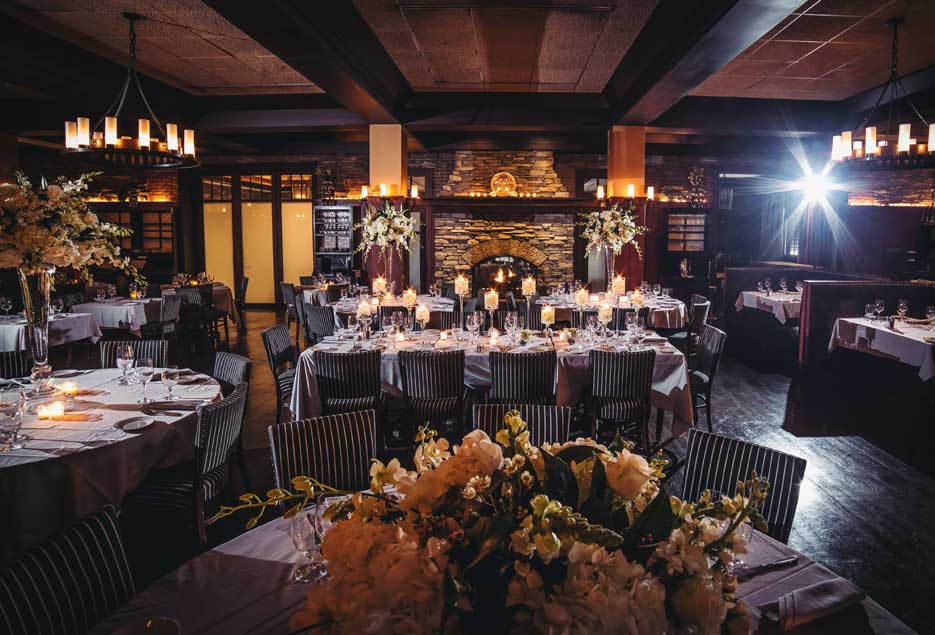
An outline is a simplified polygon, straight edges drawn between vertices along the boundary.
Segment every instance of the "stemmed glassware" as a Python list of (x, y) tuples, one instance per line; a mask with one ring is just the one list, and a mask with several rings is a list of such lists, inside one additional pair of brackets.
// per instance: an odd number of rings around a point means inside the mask
[(900, 319), (904, 320), (908, 312), (909, 306), (909, 300), (904, 298), (898, 300), (897, 309)]
[(767, 293), (770, 293), (772, 289), (772, 283), (771, 278), (766, 278), (764, 282), (764, 285)]
[(878, 320), (885, 309), (885, 301), (882, 299), (876, 299), (874, 303), (874, 309), (876, 313)]
[(873, 320), (875, 313), (875, 306), (872, 302), (865, 305), (864, 313), (864, 317), (869, 320)]
[(148, 404), (149, 402), (146, 391), (148, 382), (152, 379), (155, 370), (152, 358), (139, 358), (136, 363), (136, 372), (143, 386), (143, 396), (139, 403)]
[(657, 283), (652, 285), (652, 295), (658, 298), (661, 294), (662, 293), (662, 289), (661, 284)]
[(787, 292), (788, 289), (787, 280), (786, 278), (780, 278), (779, 285), (780, 283), (780, 288), (783, 293)]
[(0, 390), (0, 453), (22, 448), (17, 441), (22, 422), (22, 413), (25, 397), (23, 390), (17, 386)]
[(117, 290), (115, 285), (108, 285), (107, 288), (107, 295), (109, 299), (113, 300), (117, 294)]
[(103, 302), (106, 298), (106, 295), (104, 289), (103, 289), (98, 288), (96, 292), (95, 297), (95, 301), (99, 303)]
[(930, 321), (933, 323), (930, 326), (930, 330), (935, 330), (935, 305), (926, 305), (925, 317)]
[(298, 582), (313, 582), (323, 579), (327, 574), (326, 568), (321, 556), (321, 542), (327, 528), (326, 523), (322, 516), (324, 509), (324, 501), (312, 507), (302, 510), (290, 519), (290, 533), (295, 547), (309, 562), (299, 566), (294, 573), (294, 580)]
[(116, 356), (116, 365), (122, 372), (122, 377), (118, 384), (124, 386), (129, 385), (128, 376), (129, 369), (133, 366), (134, 360), (134, 350), (132, 346), (128, 345), (121, 345), (117, 347)]
[[(178, 384), (179, 372), (177, 367), (172, 366), (164, 369), (161, 375), (161, 382), (168, 392), (167, 400), (171, 401), (178, 400), (179, 396), (173, 395), (173, 388)], [(145, 383), (144, 385), (144, 391), (145, 389)]]
[(648, 333), (646, 332), (645, 328), (644, 317), (637, 317), (636, 321), (636, 325), (634, 331), (635, 337), (637, 341), (638, 346), (642, 347), (643, 342)]
[(757, 291), (761, 293), (763, 293), (765, 289), (762, 281), (757, 281), (756, 286)]
[(476, 342), (477, 335), (482, 319), (482, 314), (476, 311), (468, 314), (466, 318), (466, 324), (471, 337), (472, 344)]
[(509, 336), (510, 345), (514, 346), (516, 342), (516, 335), (518, 324), (518, 315), (516, 311), (507, 311), (504, 317), (504, 326)]
[(5, 316), (9, 316), (9, 311), (12, 309), (13, 305), (12, 299), (6, 296), (2, 296), (4, 297), (0, 297), (0, 310), (3, 310)]
[(51, 302), (51, 307), (53, 314), (61, 314), (64, 310), (64, 302), (62, 298), (56, 298)]
[(802, 292), (804, 288), (804, 284), (801, 280), (797, 280), (795, 283), (795, 287), (796, 291), (800, 293)]

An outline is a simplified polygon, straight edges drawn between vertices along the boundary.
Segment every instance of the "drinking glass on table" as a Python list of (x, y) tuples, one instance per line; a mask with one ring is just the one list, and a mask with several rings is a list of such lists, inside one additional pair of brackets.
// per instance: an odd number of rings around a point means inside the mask
[(509, 335), (510, 343), (515, 345), (516, 333), (518, 325), (517, 318), (517, 312), (513, 311), (507, 311), (504, 317), (504, 325), (505, 329)]
[(930, 326), (930, 330), (935, 330), (935, 305), (927, 305), (925, 313), (925, 318), (932, 322)]
[(5, 316), (8, 316), (10, 310), (12, 309), (13, 305), (11, 298), (4, 296), (0, 298), (0, 310), (3, 310)]
[(864, 317), (870, 320), (874, 319), (875, 311), (875, 306), (872, 302), (865, 305), (864, 313)]
[(95, 301), (99, 303), (103, 302), (106, 299), (105, 290), (100, 288), (96, 290)]
[(801, 280), (797, 280), (795, 283), (795, 287), (796, 291), (800, 293), (802, 292), (804, 288), (804, 284)]
[(644, 340), (648, 333), (645, 329), (644, 317), (637, 317), (636, 323), (636, 327), (634, 331), (635, 337), (638, 345), (642, 346)]
[(22, 424), (22, 413), (25, 397), (23, 390), (17, 386), (0, 390), (0, 453), (22, 448), (17, 442), (18, 435)]
[(307, 563), (299, 566), (294, 573), (294, 580), (298, 582), (312, 582), (320, 580), (326, 576), (327, 572), (321, 557), (321, 540), (324, 534), (323, 504), (319, 504), (302, 510), (290, 519), (290, 532), (295, 548), (308, 559)]
[(764, 282), (764, 286), (768, 294), (772, 289), (772, 283), (771, 278), (766, 278)]
[(882, 299), (876, 299), (874, 303), (874, 309), (878, 319), (885, 310), (885, 301)]
[(124, 386), (129, 385), (128, 374), (129, 369), (133, 366), (134, 360), (134, 350), (132, 346), (128, 345), (121, 345), (117, 347), (116, 356), (116, 365), (122, 372), (122, 377), (118, 385)]
[[(179, 397), (173, 394), (173, 388), (178, 384), (179, 372), (177, 366), (171, 366), (163, 369), (161, 376), (161, 382), (168, 392), (167, 400), (172, 401), (179, 399)], [(145, 383), (144, 385), (144, 391), (145, 389)]]
[(387, 314), (383, 314), (380, 324), (383, 334), (388, 340), (392, 334), (394, 327), (393, 321), (391, 315)]
[(356, 334), (359, 327), (358, 317), (352, 314), (347, 317), (347, 327), (350, 332), (351, 330), (352, 339), (356, 339)]
[(762, 281), (757, 281), (756, 286), (757, 292), (761, 292), (760, 293), (764, 292), (764, 286)]
[(154, 364), (152, 358), (139, 358), (136, 363), (136, 373), (140, 380), (143, 386), (143, 397), (138, 403), (148, 404), (149, 402), (146, 392), (147, 385), (154, 375)]
[(113, 299), (117, 294), (117, 290), (115, 285), (108, 285), (107, 290), (107, 294), (108, 298)]
[(909, 308), (909, 300), (904, 298), (898, 300), (897, 311), (901, 319), (905, 319), (907, 313)]
[(652, 288), (652, 292), (654, 296), (659, 297), (662, 293), (662, 289), (661, 284), (655, 283), (657, 284), (653, 284)]
[(779, 282), (780, 286), (782, 292), (787, 292), (788, 288), (787, 278), (781, 278)]
[(52, 310), (54, 314), (61, 314), (64, 310), (64, 302), (62, 298), (55, 298), (51, 305)]

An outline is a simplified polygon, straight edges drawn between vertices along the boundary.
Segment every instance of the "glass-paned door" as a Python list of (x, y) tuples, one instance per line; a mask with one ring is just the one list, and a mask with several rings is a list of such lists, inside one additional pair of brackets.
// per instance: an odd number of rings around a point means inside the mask
[(276, 299), (275, 289), (276, 285), (274, 270), (272, 211), (272, 175), (243, 175), (241, 179), (241, 206), (244, 276), (249, 277), (250, 303), (273, 303)]
[(312, 275), (314, 266), (313, 232), (312, 174), (283, 174), (281, 178), (281, 198), (283, 277), (284, 281), (298, 284), (300, 276)]
[(222, 282), (231, 288), (235, 288), (233, 258), (231, 176), (207, 176), (203, 178), (205, 259), (206, 272), (212, 274), (218, 282)]

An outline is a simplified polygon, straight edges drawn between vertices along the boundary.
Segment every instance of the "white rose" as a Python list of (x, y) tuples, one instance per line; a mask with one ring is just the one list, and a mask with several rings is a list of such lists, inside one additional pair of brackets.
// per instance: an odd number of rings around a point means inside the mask
[(486, 433), (478, 429), (465, 436), (461, 445), (455, 447), (455, 454), (465, 458), (471, 458), (476, 460), (481, 468), (484, 475), (491, 476), (501, 465), (503, 461), (502, 449), (500, 445), (492, 441)]
[(605, 465), (608, 483), (615, 493), (627, 500), (633, 500), (638, 496), (644, 484), (648, 481), (652, 474), (652, 470), (643, 457), (624, 449), (613, 458), (607, 461)]

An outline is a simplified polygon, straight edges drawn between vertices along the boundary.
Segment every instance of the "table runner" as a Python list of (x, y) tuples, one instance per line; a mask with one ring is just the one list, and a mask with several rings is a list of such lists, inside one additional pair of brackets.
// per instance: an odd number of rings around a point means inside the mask
[(740, 311), (746, 308), (758, 309), (772, 314), (781, 324), (785, 324), (787, 320), (799, 318), (801, 310), (801, 293), (775, 291), (768, 295), (764, 292), (752, 291), (742, 291), (738, 297), (735, 304), (736, 311)]
[(102, 302), (92, 302), (73, 306), (70, 312), (91, 314), (99, 327), (110, 328), (128, 328), (133, 332), (138, 334), (145, 323), (159, 320), (161, 302), (157, 299), (146, 299), (134, 300), (123, 298), (118, 298)]
[[(142, 386), (118, 386), (120, 371), (115, 368), (91, 371), (59, 372), (57, 381), (69, 380), (77, 383), (80, 391), (76, 398), (54, 397), (66, 404), (65, 420), (40, 420), (33, 414), (24, 415), (22, 433), (31, 437), (21, 449), (0, 454), (0, 500), (4, 501), (4, 520), (0, 524), (0, 560), (17, 553), (109, 503), (119, 507), (125, 495), (138, 486), (152, 468), (172, 466), (191, 458), (197, 418), (195, 410), (180, 410), (153, 415), (157, 422), (137, 433), (126, 433), (114, 427), (117, 422), (143, 414), (137, 401), (142, 397)], [(220, 386), (212, 379), (206, 383), (176, 386), (175, 393), (185, 400), (213, 400), (219, 398)], [(159, 382), (151, 382), (147, 388), (149, 399), (164, 400), (168, 392)]]
[(935, 336), (935, 332), (926, 325), (913, 325), (902, 322), (896, 322), (896, 330), (891, 330), (882, 321), (863, 318), (839, 318), (835, 321), (828, 348), (829, 353), (835, 350), (838, 346), (900, 361), (919, 369), (919, 376), (924, 382), (935, 376), (935, 344), (924, 341), (925, 336)]
[[(661, 298), (647, 297), (645, 306), (650, 308), (650, 328), (674, 329), (680, 328), (687, 324), (687, 308), (684, 302), (673, 298)], [(578, 310), (574, 302), (566, 299), (546, 296), (538, 299), (536, 304), (540, 305), (549, 304), (556, 308), (556, 321), (570, 321), (572, 313)], [(600, 309), (601, 303), (588, 303), (585, 309), (593, 311)], [(637, 308), (628, 303), (618, 304), (618, 308)]]
[[(669, 345), (657, 348), (653, 380), (652, 405), (674, 413), (673, 434), (679, 435), (693, 423), (693, 411), (685, 357), (682, 353)], [(568, 345), (556, 338), (555, 344), (558, 355), (556, 378), (556, 406), (572, 406), (581, 402), (587, 393), (590, 382), (589, 354), (578, 346), (569, 351)], [(351, 348), (351, 342), (339, 342), (331, 338), (303, 352), (299, 358), (290, 406), (295, 420), (321, 415), (322, 409), (317, 386), (313, 352), (318, 349), (346, 352)], [(483, 351), (467, 350), (465, 354), (465, 384), (477, 387), (490, 387), (489, 349)], [(400, 389), (402, 385), (397, 352), (384, 350), (381, 359), (381, 381)], [(452, 350), (458, 345), (453, 339), (438, 341), (438, 350)], [(420, 341), (415, 333), (413, 342), (402, 342), (397, 348), (417, 349)], [(533, 349), (527, 348), (522, 350), (547, 350), (548, 344), (541, 340)], [(426, 337), (438, 338), (438, 332), (427, 331)]]
[[(178, 621), (184, 633), (231, 635), (241, 633), (289, 633), (288, 621), (304, 602), (308, 585), (292, 582), (293, 569), (305, 559), (294, 548), (288, 530), (288, 521), (276, 519), (203, 554), (156, 582), (91, 631), (95, 635), (107, 634), (124, 625), (136, 623), (149, 617), (167, 617)], [(752, 578), (739, 586), (738, 593), (745, 602), (753, 620), (754, 632), (760, 632), (757, 605), (774, 600), (792, 590), (836, 577), (831, 571), (799, 553), (799, 562), (792, 567), (771, 571)], [(771, 562), (797, 553), (792, 549), (754, 530), (745, 559), (750, 564)], [(861, 604), (873, 633), (913, 633), (909, 628), (871, 599), (867, 598)], [(848, 622), (858, 610), (854, 608), (844, 613), (830, 616), (795, 632), (813, 632), (836, 633), (853, 632)]]
[[(49, 346), (53, 347), (87, 339), (97, 343), (101, 336), (101, 331), (93, 315), (86, 313), (63, 313), (49, 319)], [(10, 316), (12, 320), (0, 318), (0, 351), (26, 350), (26, 322), (24, 318)]]

